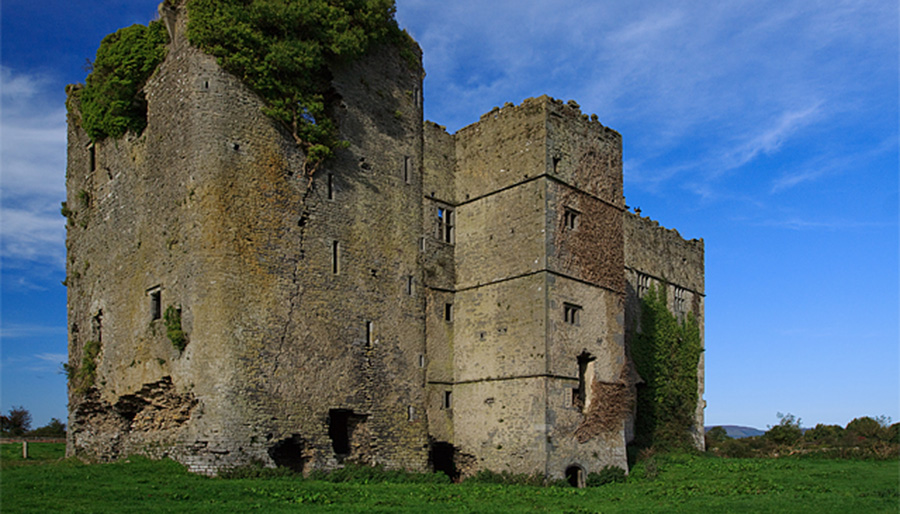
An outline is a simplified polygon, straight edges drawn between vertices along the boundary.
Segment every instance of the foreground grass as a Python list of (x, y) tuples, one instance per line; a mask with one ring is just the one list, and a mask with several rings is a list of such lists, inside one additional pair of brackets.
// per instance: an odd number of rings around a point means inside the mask
[(42, 457), (22, 462), (20, 445), (2, 445), (0, 468), (0, 508), (4, 512), (204, 512), (236, 511), (303, 512), (655, 512), (896, 512), (900, 509), (900, 468), (897, 461), (861, 461), (810, 459), (724, 459), (706, 456), (655, 456), (656, 478), (645, 462), (637, 465), (627, 483), (585, 489), (479, 484), (330, 483), (290, 477), (230, 480), (204, 478), (190, 473), (173, 461), (151, 461), (137, 457), (113, 464), (88, 465), (72, 460), (54, 460), (62, 455), (62, 445), (42, 450)]

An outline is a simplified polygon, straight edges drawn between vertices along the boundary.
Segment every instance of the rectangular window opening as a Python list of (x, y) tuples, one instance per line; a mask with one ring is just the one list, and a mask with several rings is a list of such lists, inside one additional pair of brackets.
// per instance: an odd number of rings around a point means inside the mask
[(403, 179), (406, 184), (411, 184), (411, 157), (407, 156), (404, 156), (403, 161), (403, 169), (402, 171), (403, 175)]
[(575, 230), (578, 224), (579, 212), (569, 208), (565, 208), (564, 212), (563, 221), (564, 228), (567, 230)]
[(406, 291), (407, 295), (412, 296), (414, 295), (414, 284), (413, 275), (408, 275), (407, 278)]
[(676, 315), (683, 315), (685, 312), (685, 289), (676, 286), (674, 293), (674, 309)]
[(366, 321), (366, 342), (369, 346), (374, 343), (374, 323), (371, 321)]
[(452, 244), (454, 241), (454, 211), (445, 207), (437, 207), (437, 231), (438, 239), (446, 243)]
[(340, 264), (339, 266), (340, 258), (340, 243), (337, 241), (332, 241), (332, 273), (336, 275), (340, 273)]
[(420, 354), (418, 359), (420, 368), (424, 368), (426, 363), (424, 355)]
[(444, 314), (444, 320), (448, 322), (452, 322), (453, 320), (453, 304), (451, 303), (445, 303)]
[(638, 277), (638, 282), (637, 293), (639, 298), (641, 298), (649, 291), (650, 283), (650, 276), (639, 272)]
[(407, 418), (409, 422), (415, 421), (415, 408), (412, 406), (408, 406), (407, 411)]
[(334, 200), (335, 196), (334, 183), (334, 176), (330, 172), (327, 176), (327, 199)]
[(150, 298), (150, 304), (151, 320), (155, 321), (161, 319), (162, 315), (161, 290), (159, 286), (152, 288), (147, 292)]
[(569, 324), (578, 325), (580, 324), (580, 315), (582, 307), (572, 304), (564, 303), (564, 321)]

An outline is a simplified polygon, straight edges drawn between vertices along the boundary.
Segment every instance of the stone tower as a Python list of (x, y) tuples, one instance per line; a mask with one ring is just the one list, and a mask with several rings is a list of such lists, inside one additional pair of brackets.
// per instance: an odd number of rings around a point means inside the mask
[[(579, 480), (609, 464), (627, 469), (625, 447), (632, 436), (636, 377), (627, 347), (645, 281), (665, 282), (681, 296), (674, 308), (690, 309), (703, 318), (703, 242), (684, 240), (644, 218), (624, 212), (621, 135), (582, 114), (577, 106), (542, 97), (492, 111), (452, 136), (435, 124), (423, 122), (421, 69), (390, 44), (375, 49), (359, 61), (331, 68), (339, 136), (348, 143), (310, 179), (303, 173), (305, 157), (284, 129), (262, 113), (263, 101), (186, 40), (184, 7), (177, 7), (166, 20), (171, 37), (167, 57), (147, 83), (148, 125), (142, 133), (92, 143), (81, 126), (76, 85), (70, 88), (67, 184), (68, 227), (69, 367), (75, 373), (93, 365), (91, 380), (71, 380), (68, 453), (108, 459), (135, 453), (174, 458), (201, 474), (253, 463), (288, 466), (298, 470), (331, 469), (352, 462), (463, 475), (484, 469)], [(182, 350), (171, 343), (174, 318), (187, 338)], [(703, 426), (700, 404), (695, 428)]]
[[(596, 473), (607, 464), (626, 468), (624, 427), (628, 407), (591, 405), (597, 399), (591, 388), (629, 388), (624, 342), (624, 267), (621, 135), (595, 121), (584, 119), (577, 107), (544, 97), (494, 110), (452, 137), (433, 124), (426, 127), (425, 228), (428, 234), (426, 259), (429, 420), (433, 437), (453, 442), (458, 451), (476, 457), (479, 467), (516, 472), (539, 473), (561, 479), (568, 468)], [(605, 407), (610, 418), (598, 425), (589, 413)]]

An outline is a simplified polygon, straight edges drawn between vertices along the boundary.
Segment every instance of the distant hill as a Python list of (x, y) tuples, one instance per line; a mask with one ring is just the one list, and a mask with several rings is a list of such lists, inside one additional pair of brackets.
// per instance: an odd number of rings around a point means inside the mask
[[(726, 433), (729, 437), (737, 439), (746, 437), (750, 437), (763, 435), (765, 431), (750, 427), (730, 425), (714, 425), (716, 426), (720, 426), (726, 430)], [(715, 426), (706, 426), (704, 430), (708, 431)]]

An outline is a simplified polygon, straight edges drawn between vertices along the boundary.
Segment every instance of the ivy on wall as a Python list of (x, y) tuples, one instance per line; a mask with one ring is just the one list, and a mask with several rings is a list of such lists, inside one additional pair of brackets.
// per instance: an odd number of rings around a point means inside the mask
[(95, 385), (97, 366), (97, 361), (101, 348), (100, 342), (95, 340), (90, 340), (85, 343), (82, 349), (82, 359), (80, 364), (73, 370), (68, 364), (64, 364), (64, 369), (73, 387), (75, 393), (81, 395), (85, 394)]
[(191, 0), (188, 4), (189, 19), (188, 36), (191, 43), (216, 58), (225, 70), (238, 77), (266, 102), (265, 113), (284, 124), (307, 155), (309, 169), (331, 156), (340, 145), (335, 123), (329, 112), (331, 83), (329, 65), (338, 61), (347, 61), (362, 56), (374, 43), (391, 41), (408, 47), (415, 44), (398, 28), (394, 18), (394, 0)]
[[(330, 109), (331, 78), (328, 65), (360, 57), (376, 43), (394, 43), (409, 64), (419, 66), (414, 41), (395, 24), (395, 0), (189, 0), (186, 5), (188, 10), (188, 38), (192, 44), (216, 58), (223, 68), (240, 79), (265, 101), (265, 114), (285, 125), (307, 156), (307, 167), (310, 172), (342, 145)], [(167, 33), (162, 22), (155, 21), (146, 26), (133, 25), (104, 38), (83, 89), (79, 91), (83, 126), (92, 140), (122, 137), (128, 130), (139, 133), (145, 128), (147, 107), (142, 88), (166, 54)]]
[(166, 333), (168, 338), (172, 344), (179, 352), (183, 352), (187, 345), (187, 338), (182, 327), (182, 320), (181, 309), (170, 304), (163, 315), (164, 322), (166, 329)]
[(641, 301), (640, 329), (635, 336), (631, 349), (636, 369), (644, 381), (637, 393), (636, 443), (641, 446), (654, 446), (665, 449), (688, 449), (694, 446), (691, 433), (698, 400), (698, 365), (702, 350), (699, 324), (693, 313), (688, 313), (681, 322), (668, 310), (665, 285), (658, 285), (650, 288)]
[(142, 89), (145, 83), (165, 57), (168, 37), (164, 24), (157, 21), (145, 26), (136, 24), (106, 36), (101, 43), (84, 88), (77, 92), (81, 101), (82, 126), (94, 142), (108, 137), (119, 138), (129, 131), (140, 134), (147, 125), (146, 117), (147, 105)]

